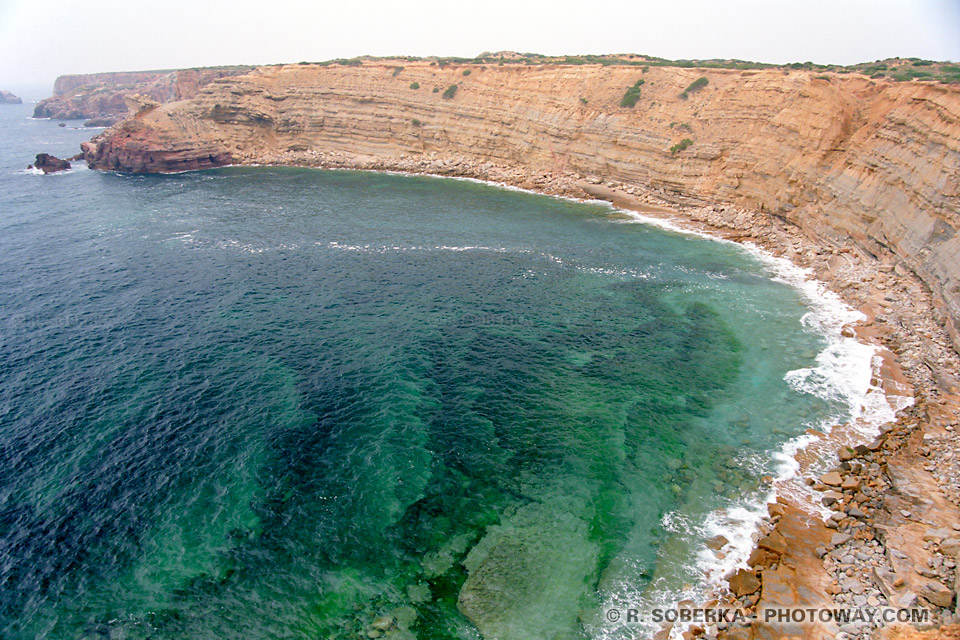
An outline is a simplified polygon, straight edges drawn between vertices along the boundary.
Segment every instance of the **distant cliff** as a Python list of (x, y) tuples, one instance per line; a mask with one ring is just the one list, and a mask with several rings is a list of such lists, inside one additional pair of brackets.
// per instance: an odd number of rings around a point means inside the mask
[(58, 77), (54, 85), (54, 95), (37, 103), (34, 112), (34, 118), (83, 119), (94, 125), (111, 124), (127, 116), (126, 96), (137, 94), (147, 96), (158, 102), (163, 103), (195, 97), (200, 87), (221, 78), (249, 72), (253, 67), (233, 66), (178, 70), (105, 73), (82, 75), (67, 75)]
[(925, 281), (942, 304), (955, 345), (960, 313), (960, 86), (870, 79), (863, 75), (783, 69), (747, 70), (587, 65), (478, 65), (369, 61), (352, 65), (293, 65), (263, 68), (202, 87), (191, 100), (144, 110), (84, 145), (85, 156), (91, 167), (134, 172), (163, 172), (241, 163), (317, 164), (321, 154), (377, 158), (386, 168), (428, 156), (456, 163), (455, 173), (489, 178), (488, 166), (511, 166), (527, 172), (589, 176), (655, 192), (668, 199), (739, 205), (788, 220), (829, 248), (850, 240), (874, 256), (896, 258)]
[(22, 99), (19, 97), (8, 91), (0, 90), (0, 104), (22, 104)]

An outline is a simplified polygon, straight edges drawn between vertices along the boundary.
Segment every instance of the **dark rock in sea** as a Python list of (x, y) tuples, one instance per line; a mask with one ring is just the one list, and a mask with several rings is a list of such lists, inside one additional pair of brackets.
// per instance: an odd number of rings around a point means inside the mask
[(66, 124), (61, 122), (61, 123), (58, 124), (58, 127), (66, 127)]
[(22, 99), (10, 92), (4, 90), (0, 90), (0, 104), (22, 104)]
[(35, 167), (41, 170), (46, 174), (70, 169), (71, 165), (69, 161), (60, 159), (45, 153), (41, 153), (36, 156)]

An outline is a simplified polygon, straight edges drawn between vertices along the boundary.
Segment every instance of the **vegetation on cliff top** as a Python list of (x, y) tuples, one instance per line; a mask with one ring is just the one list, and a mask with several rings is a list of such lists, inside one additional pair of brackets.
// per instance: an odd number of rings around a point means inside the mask
[(887, 79), (899, 82), (916, 80), (960, 85), (960, 64), (947, 61), (935, 61), (916, 58), (895, 58), (846, 66), (814, 63), (809, 61), (784, 64), (774, 64), (734, 59), (684, 59), (674, 60), (638, 54), (586, 55), (568, 56), (546, 56), (541, 54), (505, 52), (493, 53), (486, 52), (472, 58), (454, 57), (433, 57), (423, 58), (411, 56), (378, 57), (366, 56), (304, 64), (357, 66), (366, 61), (375, 62), (381, 60), (429, 61), (440, 68), (458, 64), (571, 65), (640, 66), (645, 73), (650, 67), (757, 70), (765, 69), (804, 70), (845, 74), (856, 73), (866, 75), (876, 79)]

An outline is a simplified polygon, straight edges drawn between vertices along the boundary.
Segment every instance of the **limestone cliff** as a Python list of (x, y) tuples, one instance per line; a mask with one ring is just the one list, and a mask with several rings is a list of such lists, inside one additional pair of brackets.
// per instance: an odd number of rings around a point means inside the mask
[[(668, 199), (729, 204), (756, 209), (787, 220), (828, 247), (851, 241), (881, 259), (901, 262), (925, 281), (943, 306), (954, 345), (960, 343), (955, 328), (960, 321), (960, 87), (927, 83), (876, 81), (860, 75), (775, 69), (751, 71), (652, 67), (645, 74), (640, 68), (596, 65), (437, 65), (423, 61), (412, 63), (366, 62), (359, 66), (294, 65), (264, 68), (202, 87), (193, 99), (168, 104), (137, 114), (83, 146), (87, 162), (95, 168), (135, 172), (162, 172), (211, 167), (232, 163), (277, 162), (317, 164), (318, 153), (376, 157), (387, 167), (430, 154), (469, 166), (461, 172), (486, 178), (486, 166), (514, 166), (533, 174), (583, 175), (657, 192)], [(639, 99), (631, 109), (619, 105), (628, 87), (643, 79)], [(696, 92), (684, 92), (700, 76), (709, 80)]]
[(54, 95), (39, 102), (34, 109), (34, 117), (45, 118), (93, 120), (96, 125), (113, 123), (126, 116), (125, 96), (134, 94), (145, 95), (161, 103), (187, 99), (195, 97), (200, 87), (220, 78), (249, 72), (253, 68), (237, 66), (196, 69), (68, 75), (58, 77), (54, 85)]

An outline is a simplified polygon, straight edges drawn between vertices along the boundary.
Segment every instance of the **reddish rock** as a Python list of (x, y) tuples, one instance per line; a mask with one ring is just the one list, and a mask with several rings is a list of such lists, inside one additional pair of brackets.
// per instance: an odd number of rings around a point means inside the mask
[(758, 547), (779, 555), (785, 555), (787, 552), (787, 543), (783, 535), (781, 534), (775, 529), (768, 535), (758, 541)]
[(764, 549), (759, 548), (755, 548), (751, 553), (746, 563), (751, 567), (757, 569), (763, 569), (771, 567), (774, 564), (779, 561), (780, 556)]
[(743, 569), (739, 569), (729, 580), (729, 585), (731, 590), (737, 597), (741, 597), (755, 593), (760, 589), (761, 585), (760, 578), (756, 572)]
[(38, 169), (42, 170), (46, 174), (70, 169), (71, 165), (69, 161), (60, 159), (54, 156), (45, 153), (41, 153), (36, 156), (36, 160), (33, 166)]
[(706, 545), (709, 549), (717, 551), (721, 549), (729, 543), (729, 541), (724, 535), (718, 535), (706, 541)]
[(186, 145), (160, 139), (156, 130), (145, 126), (137, 118), (130, 118), (87, 142), (80, 144), (84, 158), (91, 168), (129, 173), (170, 173), (219, 167), (234, 162), (231, 153), (213, 142), (200, 145), (192, 144)]

